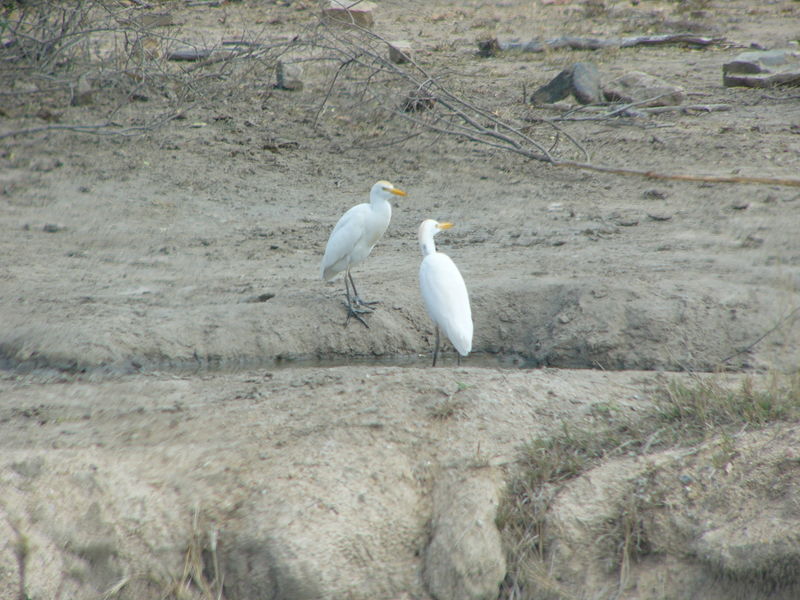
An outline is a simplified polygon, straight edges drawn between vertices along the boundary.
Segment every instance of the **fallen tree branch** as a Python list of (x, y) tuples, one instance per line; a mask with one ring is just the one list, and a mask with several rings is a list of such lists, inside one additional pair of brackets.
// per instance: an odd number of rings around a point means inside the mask
[(645, 170), (630, 169), (570, 161), (554, 161), (550, 164), (556, 167), (573, 168), (618, 175), (643, 177), (648, 179), (682, 181), (706, 183), (725, 183), (748, 184), (777, 185), (781, 186), (800, 187), (800, 179), (741, 176), (686, 175), (671, 174)]
[(625, 48), (644, 45), (684, 44), (703, 47), (724, 41), (724, 38), (717, 38), (700, 36), (690, 33), (676, 33), (659, 35), (647, 35), (619, 38), (609, 38), (605, 39), (570, 36), (564, 36), (543, 40), (533, 40), (526, 42), (521, 42), (517, 40), (500, 40), (496, 38), (478, 41), (479, 55), (489, 57), (503, 51), (542, 52), (566, 48), (578, 50), (594, 50), (608, 48)]
[(109, 121), (105, 123), (88, 125), (72, 124), (53, 124), (10, 131), (0, 134), (0, 139), (28, 135), (50, 131), (67, 131), (97, 135), (111, 135), (128, 136), (139, 135), (153, 130), (175, 119), (182, 117), (196, 105), (192, 105), (185, 108), (162, 116), (145, 125), (126, 127), (111, 131), (103, 131), (110, 128), (121, 127), (119, 123)]
[[(630, 103), (617, 107), (610, 111), (600, 114), (583, 117), (575, 117), (569, 116), (575, 112), (587, 112), (604, 110), (608, 107), (596, 105), (581, 106), (576, 110), (567, 112), (562, 115), (548, 120), (561, 122), (566, 121), (573, 122), (606, 120), (620, 116), (637, 116), (675, 112), (689, 113), (693, 111), (702, 112), (730, 111), (733, 107), (727, 104), (700, 104), (657, 106), (638, 106), (647, 104), (662, 96), (658, 96), (644, 100)], [(549, 119), (531, 119), (531, 121), (537, 120), (543, 122)]]
[(692, 111), (703, 112), (718, 112), (729, 111), (733, 109), (732, 105), (724, 104), (692, 104), (688, 105), (683, 105), (648, 107), (639, 108), (636, 112), (642, 112), (648, 114), (658, 114), (670, 112), (679, 112), (688, 113)]

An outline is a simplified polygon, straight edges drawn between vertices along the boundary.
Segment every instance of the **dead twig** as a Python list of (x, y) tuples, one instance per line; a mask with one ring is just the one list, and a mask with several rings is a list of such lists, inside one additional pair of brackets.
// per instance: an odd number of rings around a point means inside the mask
[[(342, 31), (325, 28), (323, 32), (334, 41), (328, 46), (334, 51), (345, 55), (343, 64), (353, 65), (372, 71), (368, 80), (374, 80), (377, 72), (398, 82), (412, 85), (419, 91), (424, 90), (426, 96), (439, 107), (448, 110), (448, 127), (441, 126), (442, 117), (423, 118), (397, 107), (388, 110), (395, 116), (441, 133), (448, 133), (501, 148), (506, 144), (518, 152), (538, 157), (548, 162), (553, 160), (546, 147), (492, 112), (484, 109), (452, 92), (441, 79), (432, 75), (412, 58), (408, 62), (409, 67), (405, 68), (391, 62), (364, 41), (379, 45), (381, 49), (390, 47), (388, 40), (369, 30), (353, 25)], [(588, 158), (586, 151), (573, 137), (563, 134)], [(371, 93), (365, 85), (361, 95)], [(327, 101), (333, 88), (332, 84), (325, 99)], [(372, 100), (379, 103), (381, 98), (371, 96)], [(340, 71), (336, 71), (334, 79), (338, 78)], [(535, 150), (525, 148), (532, 146)]]
[(72, 124), (54, 124), (11, 131), (0, 134), (0, 139), (28, 135), (50, 131), (67, 131), (97, 135), (108, 135), (127, 136), (140, 135), (156, 129), (173, 120), (182, 117), (195, 106), (193, 105), (180, 110), (169, 113), (158, 118), (145, 125), (125, 127), (111, 131), (103, 131), (110, 128), (121, 127), (119, 123), (109, 121), (105, 123), (88, 125)]
[(648, 104), (658, 100), (663, 97), (671, 94), (671, 92), (667, 92), (644, 100), (628, 103), (618, 107), (611, 111), (605, 114), (588, 117), (579, 118), (565, 117), (557, 117), (551, 120), (556, 121), (593, 121), (609, 119), (625, 113), (632, 108)]
[(724, 104), (691, 104), (689, 105), (659, 106), (660, 107), (647, 107), (639, 108), (637, 112), (643, 112), (649, 114), (659, 114), (671, 112), (678, 112), (689, 113), (693, 111), (700, 112), (718, 112), (729, 111), (733, 109), (732, 105)]
[(784, 324), (794, 318), (794, 316), (800, 312), (800, 307), (797, 307), (781, 319), (771, 328), (765, 332), (754, 341), (748, 345), (725, 358), (720, 362), (724, 364), (739, 355), (750, 352), (754, 347)]

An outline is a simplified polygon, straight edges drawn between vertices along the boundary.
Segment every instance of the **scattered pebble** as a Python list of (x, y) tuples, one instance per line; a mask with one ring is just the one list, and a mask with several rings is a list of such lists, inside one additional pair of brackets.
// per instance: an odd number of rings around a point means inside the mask
[(731, 206), (732, 209), (737, 210), (744, 210), (748, 208), (749, 207), (749, 203), (745, 201), (735, 201)]
[(67, 228), (63, 225), (57, 224), (45, 224), (42, 229), (45, 233), (55, 233), (63, 231)]
[(275, 294), (270, 292), (266, 292), (264, 293), (249, 297), (243, 301), (245, 302), (250, 303), (260, 303), (265, 302), (275, 297)]
[(648, 213), (648, 218), (654, 221), (658, 221), (662, 222), (664, 221), (668, 221), (672, 219), (672, 215), (665, 213)]
[(651, 189), (643, 192), (643, 197), (646, 199), (653, 199), (662, 200), (667, 198), (667, 193), (663, 191), (656, 189)]

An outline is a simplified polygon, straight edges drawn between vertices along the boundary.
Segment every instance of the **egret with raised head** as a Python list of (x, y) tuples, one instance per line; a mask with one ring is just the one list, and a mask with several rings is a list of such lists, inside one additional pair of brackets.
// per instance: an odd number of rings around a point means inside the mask
[(434, 237), (439, 232), (453, 227), (453, 223), (445, 222), (441, 223), (428, 218), (419, 226), (418, 237), (423, 259), (419, 270), (420, 289), (427, 312), (435, 324), (436, 337), (433, 359), (433, 367), (436, 363), (440, 344), (440, 328), (457, 350), (459, 365), (461, 356), (468, 356), (472, 346), (473, 324), (468, 293), (464, 280), (458, 268), (448, 255), (436, 251)]
[(351, 267), (364, 261), (369, 255), (375, 245), (385, 232), (390, 222), (392, 209), (389, 200), (392, 196), (406, 196), (406, 192), (396, 187), (391, 182), (381, 180), (372, 186), (370, 194), (370, 202), (357, 205), (351, 208), (339, 219), (329, 238), (322, 261), (320, 270), (322, 279), (330, 280), (340, 272), (345, 271), (345, 288), (348, 311), (348, 316), (345, 325), (349, 322), (350, 317), (354, 317), (367, 327), (369, 326), (360, 315), (372, 311), (369, 305), (378, 303), (363, 301), (358, 294), (351, 273)]

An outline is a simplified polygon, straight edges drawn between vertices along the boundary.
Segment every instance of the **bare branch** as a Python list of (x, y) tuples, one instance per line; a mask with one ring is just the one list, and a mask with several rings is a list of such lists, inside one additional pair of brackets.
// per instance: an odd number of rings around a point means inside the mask
[(110, 131), (103, 131), (110, 128), (121, 127), (118, 123), (109, 121), (104, 123), (88, 125), (72, 124), (54, 124), (11, 131), (0, 134), (0, 139), (28, 135), (50, 131), (68, 131), (98, 135), (108, 135), (129, 136), (140, 135), (156, 129), (173, 120), (184, 116), (194, 105), (178, 111), (169, 113), (158, 118), (145, 125), (126, 127)]

